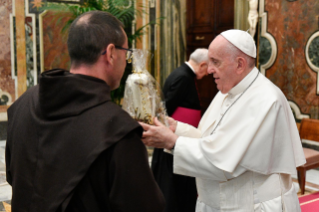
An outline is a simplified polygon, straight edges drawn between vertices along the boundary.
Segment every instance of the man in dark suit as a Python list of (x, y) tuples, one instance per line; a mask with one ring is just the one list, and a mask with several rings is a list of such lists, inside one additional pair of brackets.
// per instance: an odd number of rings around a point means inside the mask
[[(165, 102), (168, 115), (175, 119), (192, 125), (197, 127), (201, 116), (201, 110), (200, 101), (196, 85), (196, 79), (201, 79), (207, 75), (208, 59), (208, 49), (197, 49), (190, 55), (190, 59), (172, 72), (165, 81), (163, 91), (165, 98)], [(161, 149), (154, 149), (152, 164), (152, 168), (155, 178), (163, 193), (167, 204), (165, 212), (194, 212), (197, 198), (197, 194), (195, 182), (195, 178), (174, 174), (173, 173), (173, 155), (166, 153)]]

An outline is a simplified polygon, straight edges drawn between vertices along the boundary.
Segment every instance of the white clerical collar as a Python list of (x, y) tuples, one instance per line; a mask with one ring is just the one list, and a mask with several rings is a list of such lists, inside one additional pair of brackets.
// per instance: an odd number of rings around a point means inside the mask
[(255, 66), (246, 77), (242, 80), (234, 87), (227, 93), (231, 96), (235, 96), (244, 91), (250, 84), (255, 78), (258, 72), (258, 70)]
[(189, 62), (186, 61), (185, 64), (189, 66), (190, 68), (194, 73), (196, 76), (196, 72), (195, 71)]

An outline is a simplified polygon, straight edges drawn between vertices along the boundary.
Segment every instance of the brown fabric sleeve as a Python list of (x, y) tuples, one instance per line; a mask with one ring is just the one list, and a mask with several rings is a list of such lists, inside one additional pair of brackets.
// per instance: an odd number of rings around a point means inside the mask
[(131, 132), (117, 143), (114, 150), (110, 165), (111, 182), (110, 199), (110, 204), (113, 212), (122, 211), (161, 212), (164, 210), (164, 198), (154, 178), (149, 166), (147, 152), (145, 147), (136, 132)]

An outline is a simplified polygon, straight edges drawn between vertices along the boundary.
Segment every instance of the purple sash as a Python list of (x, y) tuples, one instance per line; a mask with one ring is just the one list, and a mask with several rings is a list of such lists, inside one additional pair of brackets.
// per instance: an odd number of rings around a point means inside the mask
[(182, 107), (178, 107), (174, 112), (171, 117), (178, 121), (186, 123), (191, 125), (195, 127), (197, 127), (201, 118), (201, 111), (199, 110), (191, 109)]

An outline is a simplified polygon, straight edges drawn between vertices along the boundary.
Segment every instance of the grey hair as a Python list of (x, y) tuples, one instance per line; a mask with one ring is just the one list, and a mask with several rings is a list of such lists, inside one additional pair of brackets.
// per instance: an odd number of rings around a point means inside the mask
[(203, 48), (199, 48), (195, 50), (190, 56), (190, 60), (191, 60), (198, 64), (205, 61), (208, 62), (209, 58), (208, 57), (208, 49)]

